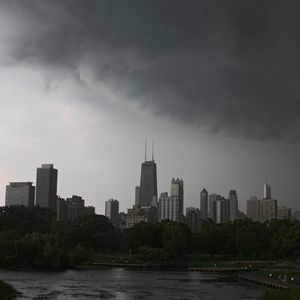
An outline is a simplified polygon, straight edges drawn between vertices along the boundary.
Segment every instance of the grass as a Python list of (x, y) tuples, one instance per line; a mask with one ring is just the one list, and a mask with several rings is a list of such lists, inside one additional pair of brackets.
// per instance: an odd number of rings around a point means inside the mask
[(2, 281), (0, 281), (0, 300), (10, 300), (16, 298), (17, 294), (17, 291), (10, 285)]

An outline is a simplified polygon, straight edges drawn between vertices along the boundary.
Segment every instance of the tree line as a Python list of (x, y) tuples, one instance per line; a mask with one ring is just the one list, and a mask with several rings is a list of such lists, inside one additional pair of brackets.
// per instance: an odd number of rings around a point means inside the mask
[(283, 221), (275, 220), (271, 222), (262, 224), (253, 222), (249, 220), (242, 220), (227, 224), (215, 224), (209, 220), (202, 223), (200, 233), (192, 233), (185, 224), (168, 221), (157, 223), (140, 223), (129, 229), (121, 230), (114, 227), (109, 219), (101, 215), (92, 215), (65, 222), (57, 222), (53, 213), (49, 210), (37, 207), (30, 209), (20, 206), (0, 208), (0, 268), (12, 268), (53, 269), (68, 268), (79, 264), (93, 261), (95, 256), (99, 254), (104, 255), (114, 253), (126, 254), (130, 253), (136, 260), (151, 262), (164, 261), (178, 261), (186, 258), (191, 255), (218, 256), (253, 259), (265, 259), (296, 258), (300, 256), (300, 223), (293, 221)]

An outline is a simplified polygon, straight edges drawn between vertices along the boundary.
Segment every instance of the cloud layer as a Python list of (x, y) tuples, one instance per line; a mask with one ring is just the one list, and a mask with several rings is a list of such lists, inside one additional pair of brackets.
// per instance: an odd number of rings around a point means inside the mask
[(81, 82), (87, 83), (86, 70), (93, 73), (94, 84), (104, 84), (126, 101), (133, 101), (159, 115), (213, 132), (261, 140), (300, 141), (300, 106), (299, 97), (300, 63), (299, 48), (300, 20), (298, 16), (300, 5), (297, 1), (240, 1), (176, 1), (113, 1), (72, 0), (28, 1), (2, 1), (0, 5), (0, 35), (2, 46), (1, 62), (22, 63), (38, 68), (70, 73), (74, 74)]

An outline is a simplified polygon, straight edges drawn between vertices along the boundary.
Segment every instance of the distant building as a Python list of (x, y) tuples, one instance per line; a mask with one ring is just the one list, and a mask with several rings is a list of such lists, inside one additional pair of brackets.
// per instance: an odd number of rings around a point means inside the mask
[(201, 230), (201, 223), (202, 217), (201, 212), (199, 209), (193, 208), (189, 208), (189, 210), (187, 210), (186, 217), (186, 223), (187, 225), (190, 229), (192, 233), (200, 232)]
[(105, 216), (110, 219), (115, 226), (118, 226), (119, 220), (118, 221), (119, 215), (119, 201), (118, 201), (114, 199), (109, 199), (109, 200), (105, 202)]
[(171, 182), (171, 197), (174, 196), (176, 196), (177, 197), (179, 201), (178, 214), (178, 221), (183, 221), (183, 216), (184, 198), (184, 183), (182, 179), (177, 178), (175, 181), (174, 177)]
[(11, 182), (10, 184), (6, 186), (5, 206), (15, 206), (15, 205), (28, 207), (32, 207), (34, 206), (34, 202), (35, 188), (36, 187), (32, 186), (32, 182)]
[(300, 211), (295, 211), (293, 214), (293, 219), (300, 221)]
[(140, 207), (140, 186), (136, 186), (135, 189), (135, 205), (136, 207)]
[(229, 199), (226, 199), (214, 193), (209, 195), (209, 213), (208, 217), (216, 223), (218, 224), (225, 223), (229, 222), (230, 210), (229, 203)]
[(200, 193), (200, 207), (202, 215), (203, 220), (208, 218), (208, 193), (206, 189), (204, 188)]
[(95, 214), (95, 207), (91, 206), (85, 207), (87, 206), (84, 206), (85, 201), (83, 200), (81, 196), (74, 195), (70, 198), (65, 199), (58, 196), (57, 199), (57, 214), (56, 212), (57, 221), (63, 221), (72, 220), (89, 215), (91, 215)]
[(264, 199), (269, 199), (273, 198), (271, 196), (271, 188), (268, 184), (264, 184)]
[(229, 193), (229, 205), (230, 211), (229, 218), (232, 222), (238, 219), (238, 199), (237, 194), (235, 190), (231, 190)]
[(209, 195), (209, 210), (208, 217), (215, 222), (217, 221), (217, 200), (221, 198), (221, 196), (214, 193)]
[(67, 204), (64, 198), (61, 198), (59, 195), (57, 198), (57, 202), (56, 209), (57, 209), (56, 213), (56, 217), (57, 221), (63, 221), (67, 220)]
[(278, 206), (277, 209), (277, 219), (280, 220), (291, 220), (292, 218), (292, 210), (293, 209), (282, 206)]
[(151, 206), (153, 200), (157, 200), (157, 177), (156, 164), (154, 160), (152, 161), (146, 161), (142, 163), (141, 174), (140, 189), (140, 193), (139, 206)]
[(159, 200), (159, 207), (158, 205), (159, 213), (159, 219), (162, 220), (169, 220), (176, 221), (178, 222), (182, 220), (181, 209), (181, 205), (179, 197), (175, 195), (171, 196), (170, 196), (165, 192), (166, 193), (161, 193)]
[(261, 211), (260, 204), (260, 200), (256, 197), (252, 196), (248, 201), (247, 199), (247, 217), (255, 222), (261, 221), (260, 220), (260, 209)]
[(273, 199), (264, 199), (260, 201), (260, 222), (263, 223), (267, 221), (270, 221), (274, 219), (277, 219), (277, 200)]
[(58, 171), (53, 166), (53, 164), (44, 164), (39, 168), (37, 168), (36, 187), (36, 205), (42, 207), (50, 208), (52, 211), (56, 212), (57, 192), (57, 183)]
[(129, 209), (127, 210), (126, 221), (126, 228), (130, 228), (134, 226), (139, 223), (143, 222), (147, 223), (148, 221), (147, 217), (143, 212), (138, 209), (132, 208), (134, 209)]

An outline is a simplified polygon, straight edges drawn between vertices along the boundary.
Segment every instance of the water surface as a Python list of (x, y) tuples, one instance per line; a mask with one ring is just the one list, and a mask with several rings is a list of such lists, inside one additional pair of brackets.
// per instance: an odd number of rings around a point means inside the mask
[(11, 284), (21, 293), (18, 299), (69, 300), (100, 299), (130, 299), (160, 300), (164, 299), (181, 300), (195, 299), (214, 300), (260, 299), (263, 290), (257, 288), (232, 282), (225, 282), (224, 277), (204, 274), (196, 272), (173, 272), (132, 270), (128, 270), (121, 268), (106, 269), (77, 271), (71, 270), (63, 272), (21, 272), (0, 270), (0, 278)]

